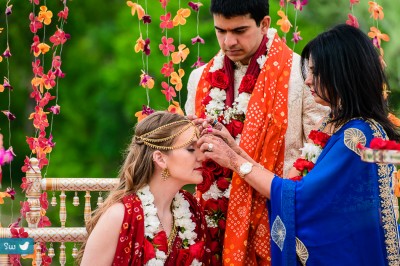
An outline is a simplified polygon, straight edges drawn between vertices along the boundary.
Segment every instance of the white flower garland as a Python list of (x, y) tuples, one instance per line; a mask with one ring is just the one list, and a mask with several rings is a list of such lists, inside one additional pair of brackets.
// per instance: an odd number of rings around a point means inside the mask
[[(179, 227), (178, 236), (182, 239), (183, 247), (186, 248), (195, 243), (197, 236), (195, 231), (196, 225), (191, 218), (192, 214), (189, 208), (190, 206), (189, 202), (185, 199), (181, 193), (177, 193), (174, 198), (173, 205), (173, 214), (175, 221), (175, 225)], [(154, 204), (154, 197), (148, 185), (137, 191), (137, 195), (141, 200), (145, 217), (144, 219), (145, 231), (145, 236), (151, 240), (155, 237), (155, 235), (159, 232), (160, 222), (157, 216), (157, 209)], [(164, 265), (167, 258), (166, 253), (155, 248), (156, 257), (148, 261), (145, 265), (158, 266)], [(190, 265), (195, 266), (202, 264), (195, 258)]]
[[(210, 90), (210, 94), (211, 100), (205, 107), (206, 115), (215, 119), (221, 116), (224, 118), (222, 122), (225, 124), (229, 124), (232, 119), (238, 116), (242, 115), (246, 115), (247, 109), (251, 94), (244, 92), (238, 94), (233, 103), (232, 107), (226, 108), (225, 105), (226, 95), (226, 91), (215, 87)], [(224, 57), (225, 55), (221, 50), (214, 59), (213, 64), (210, 68), (209, 72), (214, 72), (223, 68), (224, 66)], [(269, 29), (268, 34), (267, 32), (268, 41), (266, 45), (268, 51), (275, 36), (276, 30), (274, 29)], [(261, 70), (267, 60), (268, 56), (262, 55), (255, 60), (259, 65)]]
[(322, 147), (319, 145), (312, 143), (304, 143), (304, 147), (299, 149), (302, 151), (301, 156), (303, 158), (314, 163), (315, 164), (318, 158), (322, 151)]

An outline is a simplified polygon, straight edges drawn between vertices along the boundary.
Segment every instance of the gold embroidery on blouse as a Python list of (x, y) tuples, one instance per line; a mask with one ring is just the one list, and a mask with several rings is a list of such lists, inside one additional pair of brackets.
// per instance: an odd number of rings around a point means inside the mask
[[(400, 247), (398, 235), (398, 227), (397, 222), (395, 216), (394, 208), (392, 198), (393, 197), (391, 185), (391, 177), (390, 173), (394, 170), (394, 165), (390, 164), (378, 164), (379, 186), (379, 193), (381, 200), (380, 202), (382, 219), (386, 248), (388, 264), (390, 266), (396, 266), (400, 265), (400, 252), (399, 247)], [(376, 122), (374, 121), (367, 121), (373, 131), (374, 137), (383, 137)]]
[(346, 129), (344, 133), (344, 142), (347, 147), (351, 150), (355, 152), (356, 154), (361, 155), (359, 150), (357, 147), (357, 146), (359, 143), (364, 146), (366, 145), (366, 138), (364, 134), (361, 130), (354, 128), (348, 128), (350, 129)]
[(305, 266), (307, 261), (309, 257), (309, 253), (306, 247), (302, 241), (296, 237), (296, 253), (302, 265)]

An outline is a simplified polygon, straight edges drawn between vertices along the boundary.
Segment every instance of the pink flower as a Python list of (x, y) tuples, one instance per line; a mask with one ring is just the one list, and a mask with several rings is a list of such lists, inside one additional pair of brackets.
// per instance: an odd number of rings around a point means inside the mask
[(4, 115), (5, 114), (10, 121), (14, 120), (14, 119), (17, 117), (8, 110), (4, 110), (2, 111)]
[(54, 114), (56, 115), (60, 113), (60, 107), (57, 103), (55, 106), (51, 106), (51, 107), (46, 110), (48, 110)]
[(4, 76), (4, 81), (3, 85), (2, 85), (4, 89), (8, 89), (12, 91), (13, 89), (13, 88), (10, 84), (8, 79), (5, 77)]
[(348, 14), (348, 18), (350, 19), (346, 20), (346, 24), (352, 26), (356, 28), (359, 28), (359, 24), (357, 18), (351, 14)]
[(36, 33), (39, 28), (40, 30), (43, 26), (42, 22), (40, 22), (34, 14), (35, 13), (30, 13), (29, 18), (31, 22), (30, 21), (30, 26), (29, 26), (32, 33)]
[(161, 84), (164, 90), (160, 91), (165, 95), (167, 101), (171, 101), (173, 97), (176, 97), (176, 93), (173, 87), (168, 85), (167, 83), (163, 81), (162, 84)]
[(3, 54), (4, 57), (7, 58), (11, 57), (12, 55), (10, 51), (10, 49), (11, 48), (7, 47)]
[(193, 68), (197, 68), (202, 66), (206, 63), (204, 62), (203, 62), (201, 57), (198, 57), (197, 61), (190, 67)]
[(298, 32), (293, 32), (293, 38), (291, 40), (295, 43), (297, 44), (301, 39), (302, 41), (302, 37), (300, 35), (300, 31), (296, 31)]
[(12, 6), (14, 5), (10, 5), (6, 7), (5, 13), (7, 16), (12, 14)]
[(148, 37), (145, 41), (143, 50), (144, 52), (147, 56), (150, 55), (151, 52), (150, 47), (150, 40)]
[(205, 44), (203, 43), (205, 43), (204, 39), (202, 39), (199, 35), (191, 39), (191, 41), (193, 45), (197, 43)]
[(164, 56), (169, 56), (170, 54), (170, 52), (174, 52), (175, 48), (175, 46), (173, 44), (174, 39), (172, 38), (168, 38), (165, 36), (163, 36), (161, 40), (162, 42), (163, 43), (159, 45), (159, 48), (162, 52)]
[(170, 63), (164, 63), (162, 68), (161, 71), (161, 73), (165, 76), (163, 77), (168, 77), (170, 76), (172, 72), (174, 72), (173, 62), (171, 61), (168, 62)]
[(64, 44), (70, 37), (70, 35), (66, 33), (62, 30), (57, 27), (57, 29), (55, 33), (49, 39), (52, 44), (53, 42), (53, 47), (56, 46)]
[(161, 22), (160, 24), (160, 28), (164, 30), (165, 29), (172, 29), (174, 27), (173, 22), (171, 19), (171, 13), (169, 12), (165, 15), (161, 15), (160, 18)]
[(6, 193), (8, 193), (10, 195), (12, 200), (16, 199), (15, 198), (15, 195), (16, 193), (14, 189), (9, 187), (8, 187), (6, 191)]
[(308, 0), (292, 0), (291, 3), (295, 5), (295, 9), (302, 11), (303, 7), (303, 6), (308, 4)]
[(40, 66), (40, 60), (38, 59), (33, 62), (32, 63), (32, 70), (34, 74), (35, 75), (42, 76), (43, 74), (43, 68), (44, 67)]
[(149, 15), (144, 15), (143, 18), (143, 23), (146, 24), (150, 24), (151, 22), (151, 16)]
[(361, 1), (359, 0), (350, 0), (350, 9), (351, 9), (353, 5), (357, 4)]
[(10, 163), (13, 159), (15, 155), (13, 151), (12, 147), (8, 147), (10, 148), (6, 150), (4, 148), (0, 148), (0, 165), (2, 165)]
[(200, 7), (202, 6), (202, 3), (199, 2), (195, 3), (191, 1), (187, 4), (195, 11), (198, 12)]
[(65, 7), (64, 10), (60, 11), (57, 15), (59, 18), (60, 21), (62, 19), (67, 20), (69, 12), (69, 11), (68, 7)]

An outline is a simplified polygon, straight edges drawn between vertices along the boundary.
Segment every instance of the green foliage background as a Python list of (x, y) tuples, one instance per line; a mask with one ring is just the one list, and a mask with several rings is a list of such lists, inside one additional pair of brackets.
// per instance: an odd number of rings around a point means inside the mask
[[(137, 16), (132, 17), (129, 8), (124, 1), (111, 0), (105, 1), (89, 0), (79, 1), (68, 1), (69, 17), (63, 31), (71, 34), (71, 39), (64, 45), (62, 55), (62, 69), (66, 74), (65, 78), (59, 80), (59, 98), (58, 103), (61, 107), (61, 114), (54, 117), (52, 131), (56, 145), (51, 155), (49, 168), (43, 169), (47, 177), (115, 177), (122, 160), (122, 154), (131, 137), (136, 120), (134, 114), (147, 102), (145, 90), (139, 86), (139, 76), (143, 67), (141, 54), (135, 54), (133, 47), (139, 35)], [(34, 135), (32, 123), (28, 118), (34, 107), (34, 103), (29, 97), (32, 76), (30, 47), (33, 36), (29, 29), (29, 14), (32, 10), (32, 4), (27, 0), (10, 1), (13, 6), (13, 12), (9, 18), (9, 40), (12, 56), (10, 60), (10, 80), (14, 89), (11, 93), (11, 111), (18, 118), (11, 122), (11, 143), (17, 156), (10, 167), (3, 166), (3, 188), (13, 186), (19, 194), (12, 204), (6, 198), (6, 205), (0, 205), (0, 221), (5, 227), (19, 215), (19, 201), (23, 200), (19, 187), (21, 178), (25, 175), (20, 171), (24, 158), (31, 154), (24, 137)], [(297, 23), (304, 39), (295, 48), (296, 52), (300, 53), (305, 44), (318, 34), (336, 24), (345, 22), (349, 11), (349, 0), (332, 1), (328, 0), (309, 1), (309, 3), (299, 15)], [(397, 14), (400, 9), (400, 1), (379, 0), (385, 11), (385, 19), (379, 22), (381, 31), (391, 36), (391, 41), (383, 44), (392, 93), (390, 97), (390, 104), (395, 111), (399, 111), (400, 95), (400, 41), (398, 37)], [(159, 17), (162, 11), (159, 1), (151, 0), (148, 11), (153, 21), (149, 27), (151, 50), (149, 73), (156, 78), (156, 87), (149, 92), (152, 109), (165, 109), (168, 105), (160, 91), (162, 78), (160, 71), (162, 64), (166, 62), (158, 48), (162, 34), (159, 25)], [(199, 32), (207, 43), (200, 46), (200, 54), (204, 61), (208, 61), (219, 49), (214, 32), (212, 18), (208, 11), (209, 1), (205, 0), (200, 10)], [(197, 46), (191, 46), (190, 39), (196, 36), (196, 13), (193, 11), (186, 25), (181, 28), (181, 39), (192, 51), (182, 66), (186, 73), (182, 83), (186, 84), (192, 65), (197, 60)], [(362, 29), (367, 33), (373, 22), (368, 13), (368, 1), (362, 0), (355, 7), (355, 14), (358, 18)], [(82, 210), (77, 211), (68, 205), (68, 226), (81, 226), (83, 219)], [(9, 147), (8, 122), (5, 116), (0, 116), (0, 131), (4, 136), (4, 147)], [(270, 0), (270, 12), (272, 19), (272, 27), (276, 27), (279, 0)], [(180, 3), (182, 7), (187, 7), (188, 0), (172, 0), (167, 8), (175, 13)], [(47, 1), (48, 8), (53, 11), (54, 17), (62, 8), (62, 1)], [(4, 11), (7, 0), (0, 0), (0, 28), (5, 28), (5, 19)], [(8, 110), (8, 92), (0, 93), (0, 110)], [(6, 47), (5, 29), (0, 36), (0, 51), (4, 51)], [(0, 62), (0, 78), (7, 75), (6, 61)], [(185, 86), (177, 98), (183, 107), (186, 99)], [(50, 216), (55, 226), (59, 226), (57, 208)], [(168, 32), (168, 37), (174, 37), (177, 48), (178, 30), (173, 29)], [(47, 39), (54, 30), (50, 27), (47, 31)], [(291, 8), (289, 17), (293, 22), (294, 14)], [(291, 31), (287, 38), (291, 47)], [(49, 52), (47, 62), (51, 61)], [(74, 194), (69, 194), (71, 200)], [(142, 30), (146, 30), (142, 23)]]

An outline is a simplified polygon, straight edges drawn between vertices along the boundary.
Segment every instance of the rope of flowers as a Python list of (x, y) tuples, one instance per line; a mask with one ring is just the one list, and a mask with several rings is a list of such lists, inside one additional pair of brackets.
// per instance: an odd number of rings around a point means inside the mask
[[(17, 118), (11, 112), (11, 92), (13, 88), (10, 83), (10, 76), (9, 59), (12, 55), (10, 50), (9, 39), (9, 21), (8, 17), (12, 14), (12, 4), (10, 4), (11, 0), (7, 1), (4, 14), (5, 14), (5, 18), (6, 26), (4, 34), (6, 35), (6, 48), (4, 52), (0, 55), (0, 63), (6, 63), (6, 72), (4, 77), (3, 84), (0, 84), (0, 93), (3, 93), (6, 89), (8, 93), (8, 105), (7, 110), (3, 110), (2, 113), (7, 117), (8, 123), (8, 149), (5, 149), (3, 145), (3, 136), (0, 132), (0, 190), (2, 187), (2, 180), (3, 176), (2, 167), (4, 165), (9, 164), (9, 172), (10, 186), (4, 191), (0, 191), (0, 205), (4, 203), (4, 198), (9, 198), (14, 200), (15, 190), (14, 192), (13, 185), (11, 163), (15, 155), (11, 143), (11, 121)], [(0, 34), (3, 33), (4, 28), (0, 28)], [(13, 208), (13, 202), (11, 202), (11, 211)], [(0, 222), (1, 220), (1, 209), (0, 211)], [(11, 215), (11, 220), (13, 220), (13, 215)]]
[[(198, 29), (199, 20), (198, 18), (199, 8), (203, 5), (199, 2), (196, 3), (192, 2), (187, 3), (189, 8), (182, 8), (180, 0), (178, 2), (178, 9), (175, 16), (169, 9), (169, 0), (160, 0), (161, 7), (163, 11), (159, 18), (160, 23), (159, 26), (161, 30), (161, 38), (158, 47), (165, 59), (160, 71), (165, 80), (161, 81), (156, 83), (154, 76), (149, 73), (149, 58), (151, 53), (150, 46), (151, 41), (148, 30), (149, 24), (153, 22), (152, 17), (148, 12), (147, 0), (141, 3), (137, 0), (136, 2), (128, 1), (126, 2), (131, 11), (132, 17), (137, 15), (139, 24), (139, 36), (135, 43), (135, 53), (142, 53), (142, 67), (139, 85), (146, 89), (147, 103), (142, 106), (142, 110), (135, 113), (139, 121), (154, 111), (150, 106), (149, 90), (153, 89), (159, 83), (161, 88), (161, 92), (164, 96), (169, 105), (167, 109), (170, 112), (183, 114), (181, 107), (181, 99), (180, 92), (183, 87), (182, 80), (185, 74), (181, 64), (186, 60), (190, 50), (182, 41), (181, 36), (181, 27), (187, 24), (187, 19), (191, 14), (191, 10), (197, 12), (197, 36), (191, 39), (193, 45), (197, 43), (203, 44), (204, 40), (199, 36)], [(167, 34), (176, 27), (178, 34), (178, 44), (174, 45), (175, 39)], [(199, 46), (197, 46), (198, 54), (197, 60), (191, 67), (197, 67), (203, 64), (199, 55)], [(146, 32), (144, 33), (140, 25), (143, 22), (146, 26)], [(178, 100), (174, 99), (178, 96)], [(177, 70), (174, 69), (177, 65)]]

